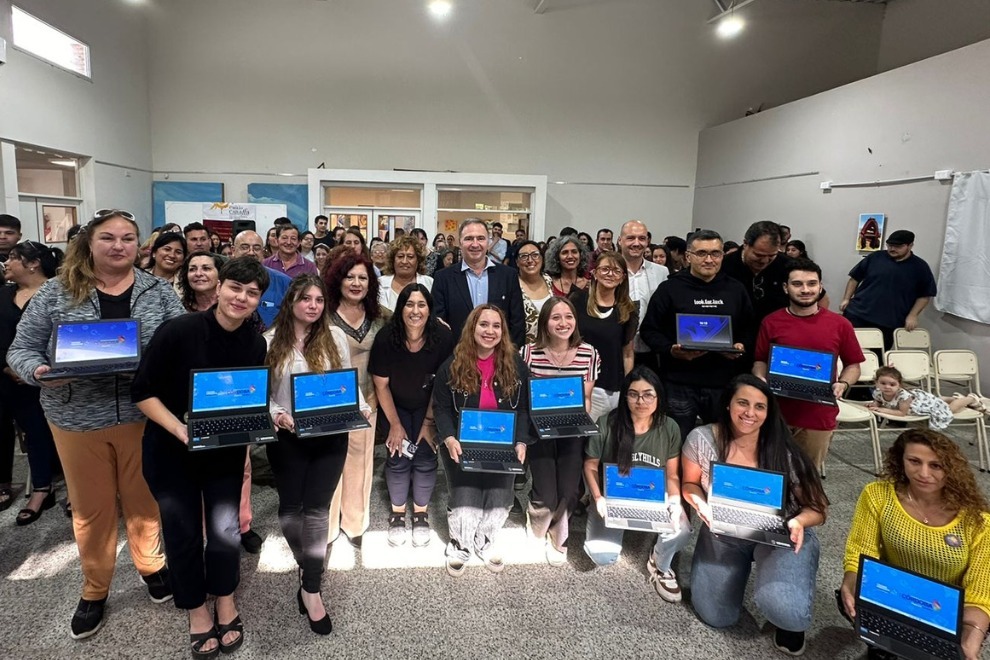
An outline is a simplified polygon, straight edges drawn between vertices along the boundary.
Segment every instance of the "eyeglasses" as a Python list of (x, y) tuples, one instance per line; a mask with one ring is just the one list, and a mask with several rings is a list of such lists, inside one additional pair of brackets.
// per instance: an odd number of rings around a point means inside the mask
[(123, 217), (131, 221), (135, 221), (135, 216), (128, 211), (117, 209), (100, 209), (95, 214), (93, 220), (100, 220), (115, 215)]
[(764, 282), (764, 278), (762, 273), (753, 279), (753, 292), (755, 300), (762, 300), (766, 294), (763, 288)]
[(709, 258), (709, 257), (716, 261), (722, 259), (725, 253), (720, 250), (704, 251), (706, 250), (698, 251), (688, 250), (687, 253), (695, 256), (703, 261)]
[(536, 261), (540, 260), (541, 256), (539, 252), (532, 252), (530, 253), (520, 254), (516, 257), (518, 262), (523, 262)]
[(635, 402), (643, 401), (643, 403), (650, 404), (657, 400), (657, 396), (656, 393), (651, 391), (642, 393), (630, 390), (626, 395), (628, 400)]
[(618, 267), (606, 267), (599, 267), (595, 269), (595, 272), (599, 274), (608, 276), (615, 275), (623, 275), (623, 270)]

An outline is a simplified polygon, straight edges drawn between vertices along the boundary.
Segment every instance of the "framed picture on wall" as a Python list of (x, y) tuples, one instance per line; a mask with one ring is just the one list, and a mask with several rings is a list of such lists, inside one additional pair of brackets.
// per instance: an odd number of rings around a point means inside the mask
[(39, 234), (43, 237), (43, 241), (48, 244), (67, 242), (67, 233), (70, 228), (78, 224), (77, 208), (73, 206), (49, 205), (41, 204), (43, 227)]
[(885, 221), (885, 215), (882, 213), (863, 213), (859, 217), (856, 240), (856, 250), (860, 252), (874, 252), (882, 250)]

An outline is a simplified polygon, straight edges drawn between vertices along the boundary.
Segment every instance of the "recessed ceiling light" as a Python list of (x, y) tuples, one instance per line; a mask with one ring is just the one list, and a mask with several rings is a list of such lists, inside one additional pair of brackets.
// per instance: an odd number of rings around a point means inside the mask
[(428, 7), (429, 10), (436, 18), (441, 19), (446, 18), (453, 8), (453, 3), (449, 0), (430, 0)]
[(745, 24), (743, 20), (732, 13), (722, 19), (718, 24), (716, 30), (718, 35), (723, 38), (730, 38), (739, 34), (744, 28)]

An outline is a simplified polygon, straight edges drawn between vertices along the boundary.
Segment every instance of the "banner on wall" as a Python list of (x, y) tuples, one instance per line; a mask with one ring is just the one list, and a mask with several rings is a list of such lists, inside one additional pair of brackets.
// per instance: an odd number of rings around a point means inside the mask
[(222, 242), (230, 242), (232, 238), (232, 223), (236, 220), (248, 220), (257, 222), (257, 205), (220, 202), (214, 203), (203, 203), (202, 208), (203, 224), (210, 231), (219, 235)]
[(183, 227), (192, 222), (200, 222), (209, 230), (219, 235), (222, 241), (227, 242), (232, 238), (232, 223), (237, 220), (254, 221), (260, 234), (264, 235), (268, 228), (272, 227), (276, 218), (285, 216), (286, 208), (285, 204), (264, 204), (213, 202), (165, 202), (165, 213), (166, 221), (176, 223)]

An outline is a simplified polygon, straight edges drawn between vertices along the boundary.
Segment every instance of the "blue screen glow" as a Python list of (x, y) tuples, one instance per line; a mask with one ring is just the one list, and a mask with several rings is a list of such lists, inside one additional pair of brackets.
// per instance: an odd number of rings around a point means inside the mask
[(730, 317), (726, 316), (710, 315), (677, 315), (677, 333), (678, 341), (684, 341), (692, 343), (712, 343), (732, 345)]
[(957, 634), (958, 606), (961, 591), (934, 581), (923, 578), (866, 558), (863, 563), (863, 573), (861, 579), (860, 598), (865, 601), (927, 624), (940, 630), (953, 634)]
[(832, 354), (825, 352), (794, 348), (775, 345), (771, 347), (770, 355), (769, 374), (814, 381), (827, 384), (832, 382), (832, 375), (834, 359)]
[(358, 405), (358, 396), (356, 372), (352, 370), (346, 370), (315, 374), (293, 375), (294, 398), (293, 403), (294, 412), (306, 412), (314, 410), (329, 409), (345, 407), (353, 407)]
[(711, 484), (712, 496), (725, 500), (766, 507), (782, 508), (784, 499), (784, 478), (782, 474), (769, 473), (738, 466), (719, 464), (712, 464)]
[(192, 413), (198, 413), (234, 409), (244, 409), (268, 405), (268, 368), (263, 368), (238, 370), (198, 372), (193, 375)]
[(465, 409), (461, 411), (459, 441), (464, 442), (492, 443), (499, 444), (512, 445), (514, 441), (515, 416), (512, 412), (472, 410)]
[(618, 466), (613, 464), (605, 464), (605, 498), (612, 499), (633, 500), (654, 503), (662, 503), (666, 502), (665, 487), (665, 469), (642, 466), (631, 467), (629, 476), (623, 476), (619, 473)]
[(538, 411), (552, 409), (583, 406), (583, 380), (579, 375), (574, 377), (548, 378), (531, 378), (530, 383), (531, 411)]
[(95, 360), (138, 358), (138, 322), (133, 320), (121, 320), (107, 323), (72, 323), (58, 326), (55, 347), (54, 361), (58, 364), (74, 363)]

